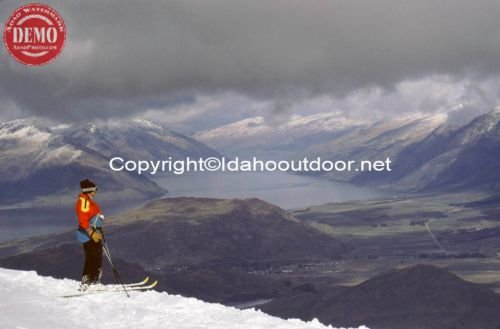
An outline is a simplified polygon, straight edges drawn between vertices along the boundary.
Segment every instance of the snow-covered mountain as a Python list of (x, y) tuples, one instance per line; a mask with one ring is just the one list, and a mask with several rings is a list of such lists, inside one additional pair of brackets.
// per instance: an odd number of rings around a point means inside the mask
[[(347, 161), (352, 160), (356, 161), (367, 160), (385, 160), (387, 157), (392, 158), (408, 146), (424, 139), (439, 127), (446, 123), (447, 119), (447, 115), (442, 113), (430, 115), (428, 114), (414, 114), (393, 119), (392, 120), (376, 122), (370, 125), (358, 127), (339, 137), (321, 144), (312, 145), (303, 152), (299, 153), (298, 158), (302, 158), (305, 156), (312, 158), (320, 157), (334, 161), (340, 160)], [(349, 180), (356, 176), (359, 173), (353, 171), (349, 172), (330, 172), (325, 175), (336, 179)]]
[(364, 172), (350, 171), (322, 173), (327, 178), (352, 182), (361, 185), (368, 185), (403, 191), (455, 190), (460, 189), (481, 189), (496, 190), (500, 189), (500, 175), (498, 169), (500, 162), (500, 106), (460, 127), (451, 126), (446, 113), (425, 114), (421, 113), (407, 115), (388, 120), (369, 122), (346, 119), (338, 113), (323, 113), (304, 117), (296, 116), (280, 122), (270, 122), (261, 117), (250, 118), (193, 135), (198, 139), (233, 154), (246, 156), (261, 155), (262, 150), (267, 157), (281, 159), (292, 158), (299, 159), (320, 157), (324, 160), (343, 161), (379, 160), (392, 159), (392, 172)]
[(443, 189), (447, 190), (464, 189), (477, 189), (500, 190), (500, 174), (498, 169), (500, 165), (500, 106), (489, 112), (478, 117), (459, 129), (439, 129), (421, 141), (409, 146), (403, 150), (394, 158), (395, 172), (380, 178), (380, 182), (400, 189), (427, 190)]
[(306, 156), (320, 156), (330, 158), (352, 156), (369, 157), (375, 155), (391, 155), (396, 153), (408, 145), (424, 138), (447, 120), (447, 115), (442, 113), (436, 114), (414, 114), (400, 117), (390, 120), (383, 120), (375, 122), (359, 119), (351, 119), (339, 112), (328, 112), (305, 116), (295, 115), (282, 120), (267, 120), (262, 117), (249, 118), (206, 131), (198, 132), (192, 137), (228, 154), (243, 156), (263, 155), (269, 158), (298, 158)]
[(125, 158), (147, 160), (167, 160), (170, 156), (174, 159), (182, 159), (187, 156), (196, 157), (200, 157), (221, 156), (218, 152), (191, 138), (176, 132), (170, 130), (160, 125), (150, 121), (142, 119), (137, 119), (132, 121), (118, 122), (94, 123), (83, 126), (78, 126), (70, 127), (62, 132), (68, 142), (74, 145), (88, 148), (101, 154), (109, 158), (119, 155)]
[(125, 159), (140, 160), (167, 160), (169, 156), (176, 158), (187, 156), (195, 157), (218, 154), (217, 152), (192, 139), (146, 121), (103, 123), (80, 126), (76, 125), (51, 127), (48, 123), (32, 119), (23, 119), (0, 124), (0, 206), (9, 203), (30, 202), (34, 201), (45, 204), (71, 202), (78, 189), (78, 182), (87, 177), (98, 182), (102, 191), (100, 200), (138, 200), (162, 195), (165, 191), (146, 177), (124, 172), (112, 172), (107, 161), (113, 156), (121, 156)]
[(350, 178), (352, 182), (363, 185), (375, 185), (403, 191), (430, 191), (443, 190), (447, 191), (466, 190), (490, 190), (498, 191), (500, 187), (500, 175), (498, 169), (500, 165), (500, 106), (487, 113), (481, 115), (462, 127), (454, 128), (445, 124), (440, 126), (421, 140), (408, 144), (391, 155), (393, 164), (393, 172), (367, 173), (362, 173)]
[(399, 118), (391, 121), (376, 123), (368, 127), (357, 128), (328, 143), (313, 146), (299, 156), (320, 156), (324, 159), (337, 160), (383, 160), (388, 157), (392, 160), (392, 172), (337, 172), (324, 173), (327, 177), (348, 181), (361, 185), (369, 185), (404, 191), (416, 191), (480, 189), (493, 190), (500, 190), (500, 175), (497, 170), (500, 165), (500, 106), (487, 113), (479, 116), (460, 128), (448, 125), (446, 114), (426, 115), (417, 115)]
[(264, 154), (269, 156), (281, 154), (290, 155), (310, 145), (337, 137), (352, 128), (365, 124), (365, 121), (346, 118), (340, 111), (330, 113), (321, 113), (307, 116), (295, 115), (285, 119), (279, 118), (272, 120), (259, 116), (245, 119), (209, 130), (200, 132), (193, 135), (194, 138), (227, 154), (243, 156), (250, 156)]
[[(322, 324), (316, 320), (306, 322), (296, 319), (283, 320), (252, 309), (244, 310), (207, 303), (191, 298), (187, 298), (152, 291), (146, 292), (131, 292), (131, 297), (127, 298), (122, 293), (104, 293), (75, 298), (63, 298), (59, 296), (76, 292), (79, 283), (69, 279), (60, 280), (39, 276), (34, 272), (9, 270), (0, 268), (0, 322), (3, 329), (40, 329), (44, 328), (59, 329), (88, 329), (92, 328), (107, 329), (143, 328), (154, 329), (172, 328), (179, 329), (247, 329), (267, 328), (286, 329), (312, 329), (333, 328)], [(357, 329), (368, 329), (363, 326)]]

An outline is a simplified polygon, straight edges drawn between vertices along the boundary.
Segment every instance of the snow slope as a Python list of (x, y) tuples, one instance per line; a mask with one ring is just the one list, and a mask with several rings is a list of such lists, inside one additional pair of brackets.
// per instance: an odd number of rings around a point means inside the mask
[[(121, 293), (108, 293), (89, 295), (76, 298), (60, 298), (63, 294), (74, 293), (78, 286), (77, 282), (69, 279), (59, 280), (49, 277), (38, 276), (34, 271), (17, 271), (0, 268), (0, 328), (5, 329), (96, 329), (137, 329), (158, 329), (162, 328), (183, 329), (225, 328), (236, 329), (256, 328), (269, 329), (310, 329), (332, 328), (317, 321), (305, 322), (296, 319), (286, 320), (270, 316), (255, 310), (241, 310), (217, 304), (206, 303), (193, 298), (188, 298), (150, 291), (146, 292), (132, 292), (130, 299)], [(364, 326), (357, 329), (368, 329)]]

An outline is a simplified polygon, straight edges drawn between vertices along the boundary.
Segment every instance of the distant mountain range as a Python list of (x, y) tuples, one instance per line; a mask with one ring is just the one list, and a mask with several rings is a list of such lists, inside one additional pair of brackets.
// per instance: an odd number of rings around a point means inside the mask
[(0, 124), (0, 199), (2, 205), (16, 203), (32, 203), (51, 204), (72, 201), (80, 179), (88, 177), (98, 182), (101, 187), (101, 201), (146, 199), (162, 195), (165, 191), (144, 175), (110, 171), (108, 167), (109, 158), (119, 155), (127, 159), (157, 160), (171, 158), (222, 156), (218, 152), (203, 143), (205, 143), (229, 155), (249, 157), (254, 155), (279, 159), (321, 158), (325, 160), (377, 160), (389, 157), (392, 161), (392, 172), (332, 172), (318, 173), (329, 179), (345, 181), (364, 186), (373, 186), (390, 190), (421, 192), (441, 190), (450, 191), (471, 189), (499, 191), (500, 187), (500, 174), (497, 169), (500, 163), (500, 106), (461, 127), (449, 126), (446, 114), (416, 114), (373, 123), (345, 118), (339, 113), (324, 113), (308, 116), (295, 116), (286, 123), (270, 122), (261, 117), (250, 118), (214, 129), (197, 133), (191, 138), (169, 130), (157, 124), (144, 120), (111, 122), (94, 124), (52, 127), (48, 124), (31, 119), (17, 120)]
[(79, 181), (85, 178), (93, 179), (101, 188), (100, 200), (106, 201), (117, 200), (136, 200), (160, 196), (166, 192), (147, 177), (125, 172), (114, 172), (109, 169), (109, 159), (114, 156), (120, 156), (125, 159), (140, 160), (167, 160), (170, 156), (175, 159), (189, 155), (193, 157), (206, 156), (221, 156), (218, 152), (192, 139), (145, 120), (138, 121), (52, 127), (46, 123), (31, 119), (23, 119), (0, 124), (0, 193), (1, 205), (16, 203), (30, 203), (52, 204), (62, 202), (70, 202), (79, 191)]
[(288, 157), (310, 146), (337, 138), (356, 127), (367, 125), (366, 121), (350, 119), (340, 112), (322, 113), (306, 116), (295, 115), (287, 121), (267, 119), (261, 116), (253, 117), (194, 134), (194, 138), (228, 155), (244, 157), (263, 156), (270, 158)]
[(192, 138), (170, 130), (156, 123), (143, 119), (131, 120), (133, 121), (110, 122), (103, 124), (95, 123), (86, 125), (85, 127), (70, 127), (63, 132), (66, 139), (69, 143), (83, 148), (87, 148), (97, 152), (108, 158), (120, 155), (124, 158), (147, 160), (168, 160), (169, 156), (175, 159), (183, 159), (188, 156), (195, 157), (201, 157), (220, 156), (220, 153), (200, 142)]
[(400, 190), (411, 191), (433, 191), (437, 190), (446, 191), (467, 190), (480, 190), (500, 191), (500, 129), (500, 106), (491, 111), (476, 118), (469, 123), (459, 128), (452, 129), (444, 125), (440, 126), (423, 139), (407, 146), (393, 157), (394, 171), (390, 173), (364, 173), (354, 177), (351, 181), (358, 184), (372, 184), (389, 186)]
[[(447, 116), (443, 114), (426, 115), (417, 114), (384, 121), (376, 122), (372, 124), (355, 128), (336, 138), (312, 145), (307, 148), (295, 157), (300, 158), (306, 156), (312, 158), (320, 157), (326, 159), (334, 161), (341, 160), (345, 161), (352, 160), (358, 161), (365, 160), (384, 160), (388, 157), (393, 160), (393, 168), (398, 165), (394, 159), (399, 153), (407, 147), (424, 139), (439, 127), (445, 124), (447, 120)], [(324, 174), (328, 177), (348, 181), (353, 180), (360, 173), (354, 171), (346, 172), (333, 172)]]
[(350, 182), (358, 185), (371, 186), (392, 190), (420, 192), (441, 190), (450, 191), (470, 189), (499, 191), (500, 187), (500, 173), (498, 169), (500, 162), (500, 106), (487, 113), (481, 115), (463, 126), (459, 127), (449, 124), (447, 114), (415, 114), (403, 116), (393, 119), (371, 123), (364, 121), (348, 120), (335, 113), (324, 113), (306, 117), (296, 117), (286, 124), (269, 122), (260, 117), (247, 119), (207, 131), (196, 133), (194, 137), (225, 152), (229, 152), (233, 154), (250, 156), (262, 154), (270, 158), (301, 159), (305, 157), (312, 159), (320, 157), (324, 160), (356, 160), (384, 160), (389, 157), (392, 161), (392, 172), (324, 172), (318, 174), (330, 179)]

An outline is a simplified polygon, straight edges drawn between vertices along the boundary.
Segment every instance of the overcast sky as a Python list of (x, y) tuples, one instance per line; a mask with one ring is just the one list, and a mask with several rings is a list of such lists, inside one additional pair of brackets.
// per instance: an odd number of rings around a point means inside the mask
[[(391, 117), (406, 112), (452, 111), (454, 117), (460, 118), (487, 111), (500, 101), (500, 0), (408, 0), (305, 0), (239, 1), (192, 0), (166, 1), (85, 0), (81, 1), (45, 1), (62, 15), (68, 30), (66, 48), (56, 60), (43, 67), (27, 67), (13, 60), (2, 45), (0, 53), (0, 118), (4, 120), (26, 116), (39, 116), (65, 121), (145, 115), (175, 124), (204, 128), (254, 115), (286, 119), (290, 113), (312, 113), (320, 111), (342, 111), (351, 116)], [(2, 22), (25, 1), (0, 0), (0, 15)]]

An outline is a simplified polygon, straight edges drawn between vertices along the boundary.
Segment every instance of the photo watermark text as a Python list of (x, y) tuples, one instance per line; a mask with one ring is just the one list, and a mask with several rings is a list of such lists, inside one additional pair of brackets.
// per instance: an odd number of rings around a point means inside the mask
[(127, 160), (121, 157), (114, 157), (108, 161), (110, 169), (114, 171), (122, 171), (133, 172), (139, 174), (147, 174), (154, 175), (160, 173), (172, 173), (178, 175), (182, 175), (188, 172), (273, 172), (277, 171), (284, 172), (377, 172), (386, 171), (390, 172), (392, 163), (389, 157), (383, 160), (325, 160), (320, 157), (310, 159), (306, 157), (298, 160), (261, 160), (255, 157), (248, 159), (241, 159), (237, 157), (230, 159), (223, 157), (192, 158), (188, 157), (184, 159), (174, 159), (170, 157), (166, 160)]

